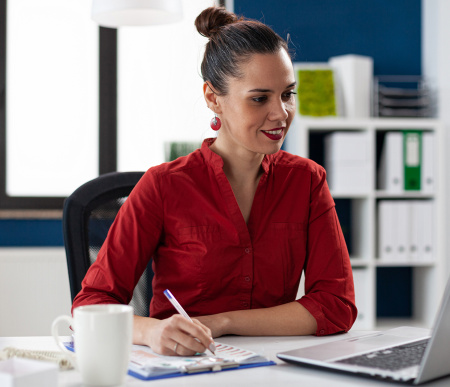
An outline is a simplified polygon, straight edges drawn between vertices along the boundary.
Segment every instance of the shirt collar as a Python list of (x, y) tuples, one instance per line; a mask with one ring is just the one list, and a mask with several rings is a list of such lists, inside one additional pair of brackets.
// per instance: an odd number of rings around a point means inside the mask
[[(203, 142), (200, 150), (207, 163), (211, 165), (215, 168), (223, 169), (223, 159), (217, 154), (212, 151), (210, 147), (214, 142), (217, 138), (206, 138)], [(271, 155), (265, 155), (262, 161), (261, 165), (265, 173), (268, 173), (271, 164), (275, 162), (276, 157), (279, 152)]]

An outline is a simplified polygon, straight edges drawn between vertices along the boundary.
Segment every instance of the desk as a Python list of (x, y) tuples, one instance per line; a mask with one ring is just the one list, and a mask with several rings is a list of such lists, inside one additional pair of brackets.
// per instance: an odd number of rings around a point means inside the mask
[[(329, 387), (331, 382), (334, 387), (363, 386), (399, 386), (398, 383), (383, 382), (350, 375), (295, 366), (283, 362), (276, 357), (277, 352), (298, 348), (341, 339), (344, 335), (335, 335), (324, 337), (305, 336), (301, 337), (248, 337), (230, 336), (222, 337), (216, 341), (248, 349), (259, 353), (276, 362), (277, 366), (272, 366), (198, 375), (144, 382), (130, 376), (126, 378), (126, 387), (143, 386), (151, 387), (172, 386), (185, 386), (206, 387), (215, 386), (219, 387), (240, 386), (300, 386)], [(53, 338), (49, 337), (0, 337), (0, 350), (8, 346), (25, 349), (58, 350)], [(78, 372), (73, 370), (59, 372), (59, 387), (82, 387), (81, 378)], [(426, 384), (426, 386), (450, 386), (450, 377)], [(351, 331), (345, 335), (352, 336), (361, 335), (361, 331)]]

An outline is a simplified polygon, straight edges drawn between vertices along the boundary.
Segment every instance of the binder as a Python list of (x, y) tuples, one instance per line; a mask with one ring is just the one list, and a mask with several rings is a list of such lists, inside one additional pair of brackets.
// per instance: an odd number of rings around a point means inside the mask
[(396, 231), (397, 236), (394, 242), (394, 248), (395, 254), (394, 259), (398, 262), (405, 263), (409, 261), (410, 237), (410, 209), (411, 205), (409, 201), (404, 200), (394, 201), (395, 214), (394, 227)]
[(397, 228), (395, 224), (396, 220), (395, 205), (395, 201), (384, 200), (379, 202), (378, 207), (378, 251), (380, 261), (391, 261), (395, 260), (396, 253), (394, 249), (394, 245), (396, 237), (396, 230)]
[(422, 135), (422, 152), (421, 187), (421, 191), (425, 193), (433, 193), (435, 188), (435, 170), (434, 172), (435, 166), (434, 162), (435, 156), (434, 148), (435, 138), (435, 134), (431, 132), (424, 132)]
[(409, 224), (410, 224), (409, 253), (409, 260), (412, 262), (421, 262), (420, 244), (423, 225), (423, 221), (420, 207), (421, 201), (411, 201), (409, 204), (410, 220)]
[(369, 311), (368, 304), (365, 298), (367, 295), (367, 286), (366, 288), (367, 280), (367, 274), (365, 270), (361, 269), (353, 268), (353, 275), (355, 294), (355, 303), (358, 310), (358, 315), (353, 327), (355, 329), (363, 329), (367, 327), (368, 323), (369, 315)]
[(379, 188), (391, 193), (398, 193), (403, 192), (404, 185), (404, 181), (403, 177), (404, 173), (403, 162), (403, 136), (401, 132), (388, 132), (385, 136), (384, 143), (381, 154), (380, 164), (378, 176), (378, 184)]
[(421, 188), (421, 161), (422, 157), (421, 153), (422, 143), (421, 145), (422, 131), (405, 131), (403, 134), (404, 172), (404, 188), (407, 192), (412, 190), (419, 191)]
[(434, 234), (434, 203), (430, 200), (425, 201), (420, 201), (417, 203), (418, 215), (421, 224), (418, 244), (419, 250), (419, 255), (418, 259), (422, 262), (431, 262), (434, 258), (435, 253)]
[(370, 148), (367, 133), (361, 132), (333, 132), (325, 137), (324, 143), (325, 159), (325, 168), (327, 171), (327, 180), (330, 188), (334, 193), (339, 192), (354, 192), (365, 193), (370, 191), (371, 187), (371, 179)]

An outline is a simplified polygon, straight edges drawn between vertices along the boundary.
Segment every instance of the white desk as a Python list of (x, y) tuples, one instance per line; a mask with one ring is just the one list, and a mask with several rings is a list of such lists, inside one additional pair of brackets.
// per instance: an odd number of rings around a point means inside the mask
[[(378, 381), (345, 374), (300, 367), (285, 363), (276, 357), (277, 352), (308, 346), (328, 341), (332, 341), (344, 338), (343, 334), (334, 336), (322, 337), (307, 336), (303, 337), (247, 337), (229, 336), (220, 338), (217, 341), (249, 349), (259, 353), (276, 362), (277, 366), (271, 366), (197, 375), (144, 382), (130, 376), (126, 377), (126, 386), (145, 386), (149, 387), (172, 386), (193, 386), (197, 387), (206, 386), (228, 387), (233, 386), (300, 386), (329, 387), (331, 382), (334, 387), (362, 386), (399, 386), (399, 384)], [(27, 349), (56, 350), (57, 348), (52, 337), (0, 337), (0, 350), (8, 346), (13, 346), (18, 348)], [(59, 378), (59, 387), (82, 387), (81, 378), (77, 371), (60, 371)], [(426, 384), (426, 386), (450, 386), (450, 377)], [(354, 336), (362, 333), (357, 331), (351, 332), (345, 335)]]

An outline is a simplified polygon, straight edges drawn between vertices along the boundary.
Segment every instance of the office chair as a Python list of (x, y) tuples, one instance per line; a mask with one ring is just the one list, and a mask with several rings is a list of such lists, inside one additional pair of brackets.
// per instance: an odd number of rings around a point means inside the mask
[[(112, 172), (100, 176), (84, 184), (74, 191), (64, 202), (63, 217), (63, 232), (72, 301), (81, 289), (81, 284), (89, 268), (94, 261), (120, 208), (133, 188), (143, 175), (143, 172)], [(133, 297), (130, 303), (133, 307), (135, 315), (148, 316), (150, 300), (152, 296), (152, 285), (153, 273), (150, 262), (134, 290)]]

